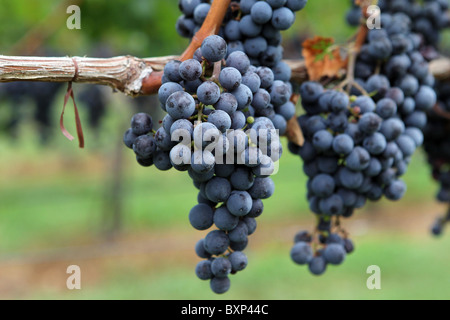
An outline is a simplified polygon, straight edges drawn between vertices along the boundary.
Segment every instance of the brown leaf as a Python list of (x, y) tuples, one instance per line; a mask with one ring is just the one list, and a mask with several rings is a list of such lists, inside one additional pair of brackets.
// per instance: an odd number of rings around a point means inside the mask
[[(287, 123), (286, 138), (287, 136), (288, 140), (294, 143), (299, 146), (303, 146), (305, 140), (300, 126), (297, 120), (297, 116), (294, 115)], [(300, 96), (301, 95), (295, 94), (291, 97), (290, 101), (296, 105), (299, 100)]]
[(313, 81), (317, 81), (324, 77), (333, 77), (338, 76), (341, 70), (347, 66), (347, 58), (343, 59), (341, 55), (341, 51), (339, 47), (331, 48), (334, 43), (333, 39), (316, 36), (314, 38), (306, 40), (303, 44), (303, 48), (302, 53), (304, 57), (309, 78)]

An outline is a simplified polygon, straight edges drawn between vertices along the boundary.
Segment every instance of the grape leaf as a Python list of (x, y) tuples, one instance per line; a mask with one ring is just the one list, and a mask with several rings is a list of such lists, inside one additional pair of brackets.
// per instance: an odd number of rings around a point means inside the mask
[(311, 39), (307, 39), (303, 44), (303, 48), (302, 53), (305, 59), (305, 63), (309, 78), (313, 81), (317, 81), (324, 77), (329, 77), (331, 78), (339, 75), (341, 70), (347, 66), (348, 59), (341, 56), (341, 51), (339, 47), (334, 45), (334, 40), (331, 38), (326, 38), (317, 36)]

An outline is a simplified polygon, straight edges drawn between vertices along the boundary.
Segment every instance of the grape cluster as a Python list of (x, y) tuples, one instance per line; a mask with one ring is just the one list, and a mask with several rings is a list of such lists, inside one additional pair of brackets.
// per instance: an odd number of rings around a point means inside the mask
[(228, 276), (244, 269), (248, 261), (243, 251), (248, 243), (248, 238), (256, 229), (256, 220), (263, 212), (263, 199), (269, 198), (274, 192), (274, 184), (270, 176), (274, 172), (282, 151), (279, 134), (286, 130), (286, 123), (293, 115), (295, 108), (289, 101), (292, 94), (291, 87), (283, 81), (275, 80), (270, 68), (253, 66), (247, 56), (240, 50), (227, 55), (227, 43), (221, 36), (210, 36), (205, 39), (193, 58), (185, 61), (171, 61), (165, 66), (162, 86), (157, 93), (161, 108), (167, 112), (159, 129), (154, 130), (152, 118), (143, 112), (133, 115), (131, 126), (124, 135), (124, 144), (133, 150), (139, 163), (144, 166), (154, 165), (161, 170), (175, 169), (188, 172), (199, 192), (196, 205), (190, 210), (189, 221), (196, 230), (207, 230), (214, 227), (196, 246), (195, 251), (202, 260), (196, 267), (196, 275), (203, 280), (209, 280), (212, 291), (216, 293), (224, 293), (230, 288), (230, 281)]
[[(302, 104), (307, 113), (297, 118), (306, 140), (301, 148), (290, 143), (290, 150), (304, 159), (304, 171), (308, 178), (308, 198), (311, 210), (319, 216), (319, 235), (326, 238), (333, 233), (333, 220), (338, 224), (340, 217), (351, 217), (355, 209), (363, 207), (367, 200), (378, 201), (383, 197), (395, 201), (401, 199), (406, 191), (406, 185), (400, 178), (407, 170), (411, 157), (424, 140), (423, 131), (427, 122), (427, 112), (435, 105), (437, 97), (433, 87), (434, 79), (428, 70), (428, 64), (419, 51), (420, 42), (411, 30), (411, 20), (407, 15), (400, 13), (389, 14), (383, 13), (381, 17), (382, 29), (369, 30), (367, 38), (355, 63), (355, 81), (359, 86), (353, 86), (351, 97), (342, 91), (324, 88), (319, 82), (305, 82), (300, 88)], [(314, 256), (321, 256), (321, 249), (314, 248)], [(363, 94), (361, 88), (371, 95)]]
[[(427, 0), (423, 1), (411, 0), (379, 0), (378, 5), (382, 13), (390, 13), (388, 14), (401, 13), (407, 15), (411, 21), (411, 27), (412, 31), (420, 36), (424, 42), (424, 49), (429, 46), (432, 47), (436, 47), (440, 41), (441, 37), (441, 31), (449, 26), (450, 22), (448, 13), (447, 12), (449, 5), (448, 0)], [(353, 26), (357, 26), (361, 23), (362, 15), (361, 8), (357, 5), (356, 5), (354, 0), (350, 0), (352, 7), (347, 13), (346, 19), (349, 24)]]
[[(233, 1), (226, 15), (219, 33), (228, 43), (228, 54), (237, 51), (245, 52), (249, 57), (252, 65), (270, 67), (273, 72), (276, 80), (288, 81), (292, 70), (282, 61), (283, 53), (281, 31), (289, 29), (295, 21), (295, 12), (303, 9), (307, 5), (307, 0), (242, 0), (240, 1)], [(200, 0), (180, 0), (179, 5), (183, 15), (178, 18), (177, 25), (178, 34), (191, 39), (201, 26), (210, 8), (210, 1)]]
[[(424, 148), (426, 152), (428, 161), (432, 170), (432, 177), (441, 185), (436, 197), (438, 201), (450, 205), (450, 119), (438, 113), (433, 109), (428, 112), (428, 122), (424, 132)], [(436, 83), (435, 88), (438, 95), (438, 103), (437, 108), (439, 108), (445, 113), (450, 114), (450, 88), (448, 83)], [(445, 224), (450, 222), (450, 209), (444, 217), (438, 217), (433, 225), (431, 230), (434, 235), (441, 235)]]
[(408, 15), (412, 23), (412, 31), (422, 36), (425, 44), (436, 47), (440, 41), (441, 37), (441, 30), (448, 27), (450, 21), (447, 12), (449, 5), (448, 0), (427, 0), (423, 1), (411, 0), (379, 0), (379, 6), (382, 12), (396, 13), (399, 12)]
[[(303, 265), (307, 265), (311, 273), (315, 275), (320, 275), (325, 272), (328, 264), (335, 265), (339, 265), (344, 262), (346, 256), (354, 251), (354, 246), (352, 241), (346, 237), (342, 237), (337, 233), (330, 233), (326, 236), (321, 235), (318, 239), (307, 231), (301, 231), (295, 235), (294, 244), (290, 252), (291, 258), (296, 264)], [(316, 250), (312, 250), (314, 246)]]

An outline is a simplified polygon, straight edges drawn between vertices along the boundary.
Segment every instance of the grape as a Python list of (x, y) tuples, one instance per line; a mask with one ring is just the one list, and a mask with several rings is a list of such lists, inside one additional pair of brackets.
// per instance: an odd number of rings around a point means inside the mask
[(167, 82), (162, 85), (158, 91), (158, 97), (161, 104), (165, 109), (166, 102), (170, 95), (178, 91), (183, 91), (183, 87), (177, 83), (173, 82)]
[(228, 236), (225, 232), (218, 230), (214, 230), (209, 232), (206, 236), (204, 240), (204, 246), (206, 251), (213, 255), (219, 255), (225, 252), (228, 247), (230, 243)]
[(376, 112), (380, 117), (384, 119), (388, 119), (394, 116), (397, 112), (397, 106), (395, 102), (391, 99), (387, 98), (383, 98), (377, 102)]
[(427, 86), (420, 86), (419, 90), (415, 96), (416, 108), (417, 110), (421, 110), (424, 111), (429, 109), (433, 107), (436, 103), (437, 99), (435, 91), (431, 88)]
[(271, 102), (275, 105), (282, 105), (288, 102), (290, 97), (292, 93), (289, 89), (287, 85), (283, 82), (279, 80), (275, 80), (272, 85), (270, 89)]
[(248, 264), (248, 260), (246, 255), (243, 252), (239, 251), (233, 251), (229, 256), (229, 260), (231, 264), (233, 272), (234, 270), (235, 272), (244, 270)]
[(356, 171), (361, 171), (365, 169), (369, 166), (370, 160), (371, 158), (369, 153), (365, 148), (357, 146), (353, 150), (346, 158), (346, 166), (350, 169)]
[(178, 119), (187, 118), (191, 116), (195, 110), (195, 102), (191, 95), (185, 92), (181, 91), (177, 91), (169, 96), (166, 103), (166, 109), (168, 113), (173, 119), (178, 120)]
[(256, 37), (262, 30), (262, 25), (260, 24), (255, 23), (252, 18), (251, 15), (246, 15), (241, 19), (239, 23), (239, 27), (241, 34), (247, 37)]
[(228, 180), (224, 178), (217, 177), (213, 177), (206, 185), (206, 186), (205, 190), (207, 198), (212, 201), (217, 203), (226, 201), (230, 195), (231, 193), (231, 186)]
[(212, 226), (213, 222), (213, 212), (210, 206), (209, 206), (205, 204), (198, 204), (192, 208), (189, 214), (189, 219), (191, 224), (195, 229), (200, 230), (206, 230), (210, 228)]
[(327, 245), (323, 253), (323, 257), (328, 263), (336, 265), (340, 264), (345, 260), (346, 254), (345, 248), (340, 244), (330, 243), (332, 244)]
[(363, 114), (359, 121), (359, 129), (362, 131), (367, 134), (371, 134), (376, 132), (380, 129), (382, 121), (381, 117), (380, 117), (376, 114), (372, 112), (368, 112), (368, 113)]
[(131, 128), (133, 132), (136, 136), (138, 136), (146, 134), (152, 130), (152, 126), (153, 126), (151, 117), (148, 114), (144, 113), (139, 113), (134, 115), (131, 121)]
[(240, 72), (235, 68), (231, 67), (227, 67), (223, 69), (222, 70), (219, 76), (219, 80), (222, 86), (226, 89), (230, 91), (231, 91), (239, 87), (242, 81), (242, 76)]
[(284, 117), (285, 120), (288, 121), (294, 117), (295, 115), (296, 109), (295, 111), (295, 106), (292, 102), (288, 101), (288, 102), (276, 108), (277, 114), (279, 114)]
[(296, 263), (301, 265), (309, 263), (313, 258), (313, 251), (311, 247), (308, 243), (304, 242), (298, 242), (292, 247), (291, 252), (291, 259)]
[(208, 280), (212, 278), (213, 274), (212, 275), (211, 265), (212, 265), (211, 261), (207, 260), (203, 260), (198, 263), (196, 267), (195, 272), (197, 276), (200, 280)]
[(245, 126), (246, 122), (246, 118), (244, 114), (240, 111), (236, 111), (231, 115), (232, 125), (231, 129), (233, 129), (237, 130)]
[(230, 54), (226, 60), (226, 66), (235, 68), (241, 72), (241, 74), (245, 74), (249, 68), (250, 66), (250, 61), (246, 54), (242, 52), (243, 50), (239, 51), (236, 51)]
[(261, 88), (267, 89), (271, 87), (274, 81), (274, 74), (272, 70), (270, 68), (266, 67), (259, 67), (256, 71), (256, 72), (259, 76), (261, 80)]
[(194, 20), (196, 23), (201, 25), (204, 21), (209, 12), (211, 6), (209, 4), (205, 3), (200, 3), (195, 9), (193, 13)]
[(204, 247), (204, 239), (202, 239), (197, 242), (195, 247), (195, 251), (198, 256), (199, 257), (205, 259), (209, 259), (211, 256), (211, 254), (206, 251)]
[(228, 258), (220, 257), (215, 259), (214, 259), (211, 264), (211, 269), (212, 273), (215, 277), (222, 278), (227, 277), (230, 273), (232, 269), (232, 267), (231, 263)]
[(313, 145), (317, 151), (322, 151), (322, 152), (327, 150), (330, 149), (333, 143), (333, 136), (328, 131), (324, 130), (320, 130), (315, 133), (312, 140), (313, 144)]
[(239, 22), (235, 20), (230, 20), (226, 25), (224, 29), (224, 34), (228, 41), (237, 41), (242, 38), (240, 37), (242, 36), (239, 27)]
[(334, 194), (327, 198), (325, 198), (320, 200), (319, 204), (319, 208), (322, 213), (328, 215), (337, 215), (342, 214), (343, 210), (344, 210), (344, 206), (342, 198), (338, 195)]
[(179, 67), (179, 71), (180, 75), (184, 80), (189, 81), (193, 81), (199, 79), (203, 72), (201, 64), (196, 60), (194, 59), (189, 59), (187, 60), (182, 62)]
[(273, 181), (270, 177), (262, 178), (257, 177), (252, 187), (248, 191), (252, 198), (265, 199), (269, 198), (274, 192), (275, 190), (274, 182)]
[(179, 8), (185, 15), (189, 16), (193, 15), (195, 9), (201, 2), (201, 0), (180, 0), (179, 3)]
[(151, 136), (145, 135), (144, 135), (137, 137), (133, 144), (133, 150), (137, 156), (138, 156), (142, 159), (147, 159), (151, 158), (153, 154), (156, 150), (156, 143), (153, 137)]
[(234, 229), (235, 229), (239, 222), (239, 218), (236, 216), (230, 213), (228, 209), (225, 207), (218, 207), (214, 213), (214, 218), (213, 216), (214, 223), (218, 229), (225, 231), (230, 231)]
[(212, 171), (214, 167), (215, 163), (215, 158), (213, 154), (209, 151), (207, 150), (196, 150), (192, 153), (191, 166), (191, 170), (199, 174), (206, 174)]
[[(227, 201), (226, 205), (228, 209), (233, 215), (238, 216), (238, 217), (247, 215), (250, 211), (253, 205), (252, 198), (248, 192), (244, 191), (232, 191)], [(234, 241), (238, 242), (239, 241), (233, 240)]]
[(290, 28), (293, 24), (295, 20), (295, 16), (293, 12), (288, 8), (284, 7), (274, 10), (272, 18), (272, 24), (276, 29), (281, 30), (286, 30)]
[(225, 92), (223, 93), (222, 93), (219, 99), (214, 106), (215, 109), (224, 111), (230, 115), (230, 116), (234, 114), (237, 109), (238, 105), (238, 103), (235, 97), (235, 96), (230, 93)]
[(363, 145), (366, 150), (372, 155), (378, 155), (384, 152), (385, 148), (386, 150), (387, 142), (385, 136), (382, 134), (377, 132), (369, 136), (365, 139), (364, 140)]
[(153, 163), (155, 167), (162, 171), (166, 171), (172, 168), (172, 165), (170, 160), (170, 156), (168, 152), (161, 150), (157, 150), (153, 155)]
[(279, 8), (285, 5), (287, 1), (288, 0), (267, 0), (267, 1), (273, 9)]
[(333, 138), (332, 145), (332, 147), (335, 153), (340, 154), (346, 155), (352, 152), (352, 151), (354, 147), (354, 140), (347, 134), (341, 134)]
[(127, 130), (124, 135), (123, 138), (124, 143), (128, 148), (133, 149), (133, 145), (135, 141), (138, 136), (134, 134), (132, 129), (131, 128)]
[(243, 110), (243, 109), (251, 104), (253, 100), (253, 95), (251, 90), (246, 85), (242, 84), (235, 89), (235, 90), (231, 92), (235, 97), (238, 103), (238, 107), (236, 108), (239, 110)]
[(241, 0), (240, 3), (240, 8), (242, 12), (242, 13), (246, 14), (250, 14), (253, 6), (255, 4), (259, 1), (257, 0)]
[(245, 242), (248, 237), (248, 228), (244, 221), (240, 221), (236, 227), (228, 233), (228, 234), (230, 241), (237, 243)]
[(242, 79), (242, 83), (247, 86), (251, 90), (253, 94), (257, 93), (260, 89), (261, 84), (261, 80), (260, 77), (254, 72), (248, 71), (243, 75)]
[(254, 175), (252, 171), (246, 168), (240, 167), (242, 168), (238, 168), (231, 174), (230, 179), (231, 184), (234, 189), (242, 191), (245, 191), (249, 189), (253, 186), (255, 180)]
[(356, 98), (356, 100), (352, 103), (352, 107), (357, 107), (360, 109), (360, 113), (363, 114), (367, 113), (374, 112), (376, 108), (376, 106), (374, 102), (370, 97), (364, 96), (360, 96)]
[(308, 1), (309, 0), (287, 0), (286, 6), (293, 11), (299, 11), (303, 9), (306, 5)]
[(210, 81), (206, 81), (199, 86), (197, 90), (197, 96), (200, 102), (204, 103), (206, 105), (212, 105), (216, 103), (220, 98), (220, 93), (221, 95), (220, 88), (214, 82)]
[(385, 193), (386, 197), (391, 200), (398, 200), (402, 198), (406, 191), (406, 186), (404, 182), (400, 180), (396, 180), (393, 182), (386, 188)]
[(220, 61), (226, 57), (227, 50), (227, 46), (225, 40), (219, 36), (213, 35), (208, 37), (202, 42), (201, 49), (203, 57), (207, 60), (211, 62), (215, 62)]
[(324, 273), (326, 269), (327, 264), (325, 260), (322, 256), (317, 256), (319, 257), (314, 257), (309, 263), (309, 269), (312, 274), (316, 275), (320, 275)]
[(252, 6), (250, 11), (251, 17), (255, 23), (259, 24), (263, 24), (270, 21), (272, 17), (272, 12), (273, 14), (272, 7), (266, 2), (258, 1)]
[(222, 294), (228, 291), (230, 287), (230, 279), (227, 277), (213, 277), (210, 282), (210, 287), (213, 292), (217, 294)]
[(300, 89), (300, 93), (302, 97), (302, 101), (306, 103), (313, 103), (317, 101), (324, 90), (322, 86), (320, 84), (313, 82), (306, 82), (301, 85)]
[(189, 121), (185, 119), (181, 119), (174, 121), (170, 128), (170, 134), (173, 139), (177, 134), (178, 133), (186, 134), (190, 136), (193, 134), (194, 129), (193, 124)]

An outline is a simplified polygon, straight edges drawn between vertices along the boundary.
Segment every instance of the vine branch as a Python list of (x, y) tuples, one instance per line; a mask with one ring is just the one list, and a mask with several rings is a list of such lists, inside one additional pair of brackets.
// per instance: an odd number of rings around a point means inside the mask
[[(217, 0), (212, 3), (208, 14), (199, 31), (193, 37), (189, 45), (184, 52), (178, 59), (182, 61), (192, 58), (194, 53), (201, 45), (204, 39), (211, 35), (217, 34), (230, 4), (231, 0)], [(143, 79), (142, 84), (141, 93), (145, 95), (156, 93), (161, 85), (162, 81), (163, 72), (159, 71), (150, 74)]]
[[(0, 82), (29, 81), (56, 82), (74, 82), (107, 85), (116, 90), (132, 96), (146, 95), (155, 93), (158, 91), (146, 92), (143, 88), (143, 83), (148, 75), (161, 72), (168, 61), (178, 59), (178, 56), (169, 56), (149, 58), (140, 58), (129, 56), (121, 56), (109, 58), (63, 57), (40, 57), (0, 56)], [(450, 59), (443, 57), (430, 63), (430, 71), (439, 80), (450, 80)], [(304, 60), (284, 60), (292, 70), (291, 82), (300, 83), (309, 80)], [(73, 60), (74, 58), (78, 66), (78, 74), (75, 79), (76, 68)]]

